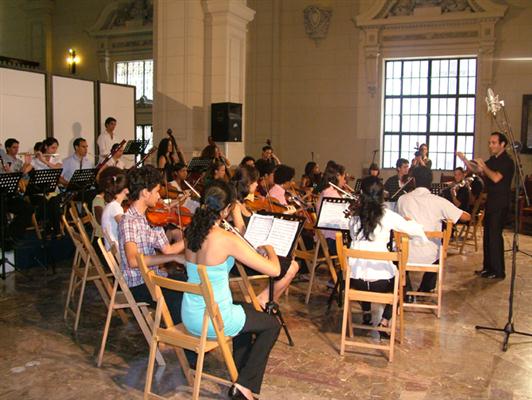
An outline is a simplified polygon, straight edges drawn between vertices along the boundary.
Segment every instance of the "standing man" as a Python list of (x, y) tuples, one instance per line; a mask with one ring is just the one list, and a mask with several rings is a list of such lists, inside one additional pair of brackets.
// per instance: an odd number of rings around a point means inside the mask
[(509, 209), (511, 190), (511, 184), (515, 168), (514, 163), (506, 151), (508, 140), (504, 133), (494, 132), (489, 137), (489, 149), (491, 156), (486, 162), (479, 158), (474, 160), (476, 166), (466, 159), (463, 153), (458, 152), (457, 156), (463, 161), (468, 168), (483, 175), (487, 191), (487, 200), (485, 208), (483, 243), (484, 256), (483, 269), (475, 272), (488, 279), (505, 279), (503, 228)]
[(88, 145), (87, 141), (83, 138), (78, 138), (74, 140), (73, 145), (75, 151), (73, 155), (64, 159), (63, 162), (63, 169), (62, 174), (60, 178), (60, 183), (67, 186), (75, 171), (79, 169), (89, 169), (94, 168), (94, 164), (87, 155), (88, 151)]
[[(451, 220), (454, 224), (459, 220), (463, 222), (469, 221), (471, 218), (470, 214), (460, 209), (452, 203), (444, 198), (433, 194), (430, 192), (433, 176), (432, 172), (427, 166), (419, 166), (412, 170), (416, 188), (411, 192), (403, 195), (398, 201), (398, 213), (405, 218), (411, 219), (422, 225), (424, 231), (442, 231), (442, 220)], [(413, 264), (417, 263), (422, 264), (439, 264), (439, 252), (441, 244), (441, 239), (432, 239), (427, 242), (421, 242), (411, 241), (409, 244), (409, 254), (408, 263)], [(418, 292), (429, 292), (436, 288), (436, 284), (437, 274), (432, 272), (425, 272), (419, 287)], [(406, 284), (409, 285), (408, 279)]]
[(385, 192), (388, 192), (388, 202), (397, 202), (399, 198), (404, 194), (410, 191), (415, 187), (411, 184), (405, 184), (408, 177), (409, 167), (409, 161), (403, 158), (399, 158), (396, 163), (397, 174), (387, 179), (384, 185)]
[(99, 150), (99, 161), (102, 161), (106, 155), (110, 153), (114, 142), (114, 131), (116, 127), (117, 123), (116, 119), (112, 117), (108, 117), (105, 121), (104, 126), (105, 124), (105, 131), (100, 134), (97, 139), (97, 143)]

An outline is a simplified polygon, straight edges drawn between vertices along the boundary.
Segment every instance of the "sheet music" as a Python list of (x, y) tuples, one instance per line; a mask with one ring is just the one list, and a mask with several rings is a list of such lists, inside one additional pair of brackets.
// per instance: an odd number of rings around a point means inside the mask
[(320, 209), (319, 220), (317, 226), (319, 228), (326, 228), (338, 230), (349, 230), (349, 218), (345, 218), (345, 212), (349, 207), (349, 203), (343, 202), (331, 202), (324, 200), (321, 205)]
[(270, 215), (253, 214), (247, 227), (244, 237), (256, 248), (262, 245), (271, 245), (278, 256), (287, 257), (290, 252), (295, 236), (298, 231), (299, 225), (298, 221), (283, 220)]
[(246, 230), (244, 237), (256, 248), (261, 245), (266, 244), (272, 225), (273, 225), (274, 217), (270, 215), (266, 216), (257, 214), (254, 213), (251, 217)]
[(271, 245), (275, 250), (276, 254), (279, 256), (287, 257), (291, 249), (294, 239), (294, 238), (298, 231), (299, 223), (298, 221), (294, 221), (279, 219), (274, 219), (271, 229), (270, 233), (267, 239), (267, 244)]

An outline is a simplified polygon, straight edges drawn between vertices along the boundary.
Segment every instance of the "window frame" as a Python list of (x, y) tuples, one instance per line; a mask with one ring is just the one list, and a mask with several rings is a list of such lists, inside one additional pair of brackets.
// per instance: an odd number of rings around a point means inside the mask
[[(424, 141), (420, 141), (419, 144), (426, 143), (428, 146), (432, 137), (445, 137), (452, 136), (454, 152), (458, 151), (457, 146), (459, 138), (463, 137), (465, 142), (470, 137), (472, 142), (471, 155), (473, 155), (475, 150), (476, 100), (478, 88), (479, 61), (476, 55), (464, 55), (462, 56), (422, 57), (396, 58), (388, 58), (383, 60), (381, 130), (381, 155), (380, 164), (382, 169), (395, 169), (395, 160), (390, 160), (390, 165), (385, 165), (386, 158), (385, 153), (398, 153), (398, 158), (402, 158), (403, 148), (403, 137), (416, 136), (424, 136)], [(456, 78), (456, 89), (454, 94), (433, 94), (431, 80), (442, 76), (432, 76), (434, 61), (457, 60), (456, 75), (447, 75), (447, 79)], [(454, 126), (452, 131), (442, 132), (431, 132), (430, 128), (431, 122), (431, 104), (433, 99), (454, 99), (454, 114), (437, 114), (432, 116), (452, 115), (454, 119)], [(426, 94), (404, 94), (404, 88), (405, 80), (413, 77), (405, 77), (405, 62), (428, 61), (427, 77), (418, 79), (427, 79), (427, 89)], [(413, 115), (426, 116), (424, 131), (415, 132), (411, 130), (403, 132), (403, 119), (405, 115), (403, 111), (404, 99), (427, 99), (426, 114), (407, 114), (407, 116)], [(460, 99), (473, 99), (473, 124), (471, 133), (458, 131), (459, 116), (465, 117), (467, 130), (467, 117), (472, 114), (459, 114)], [(386, 114), (386, 103), (387, 99), (399, 99), (399, 131), (386, 131), (386, 117), (390, 114)], [(387, 95), (387, 87), (388, 81), (387, 68), (392, 67), (394, 62), (401, 62), (400, 81), (400, 94)], [(474, 78), (470, 75), (460, 76), (460, 61), (475, 60), (475, 73)], [(473, 94), (460, 94), (460, 83), (461, 77), (474, 79), (475, 88)], [(385, 148), (386, 136), (397, 136), (399, 147), (389, 149)], [(435, 161), (430, 155), (443, 152), (432, 151), (429, 145), (429, 157), (433, 160), (433, 169), (436, 170)], [(460, 165), (455, 155), (453, 161), (453, 169)], [(441, 167), (440, 171), (450, 171)], [(392, 74), (391, 79), (398, 79)], [(444, 150), (443, 154), (450, 154)]]
[[(114, 66), (113, 70), (114, 74), (114, 83), (118, 83), (130, 85), (137, 87), (137, 93), (142, 93), (139, 99), (135, 99), (135, 102), (139, 102), (140, 98), (144, 95), (148, 101), (153, 101), (154, 95), (154, 62), (153, 58), (147, 58), (145, 59), (136, 59), (118, 60), (114, 61)], [(140, 91), (138, 87), (132, 83), (129, 83), (129, 65), (136, 62), (143, 62), (142, 85), (142, 91)], [(152, 65), (152, 88), (151, 99), (146, 94), (146, 63), (151, 61)], [(117, 72), (119, 64), (126, 64), (126, 82), (118, 82), (117, 79), (118, 74)]]

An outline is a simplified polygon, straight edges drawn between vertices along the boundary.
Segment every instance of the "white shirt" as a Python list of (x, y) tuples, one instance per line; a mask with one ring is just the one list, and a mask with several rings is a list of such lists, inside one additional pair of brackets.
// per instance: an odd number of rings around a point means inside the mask
[[(99, 161), (102, 161), (105, 157), (107, 155), (111, 152), (112, 147), (114, 143), (110, 133), (106, 131), (105, 131), (99, 135), (97, 139), (97, 143), (99, 150)], [(117, 137), (115, 133), (113, 133), (113, 137)]]
[[(444, 198), (430, 193), (429, 189), (420, 186), (413, 191), (400, 197), (398, 201), (398, 211), (400, 215), (414, 220), (423, 226), (424, 231), (442, 231), (442, 221), (448, 219), (455, 223), (462, 215), (463, 211)], [(416, 243), (410, 243), (409, 258), (408, 263), (431, 264), (439, 259), (439, 248), (441, 245), (441, 240), (433, 237), (430, 241), (424, 244)]]
[[(102, 229), (112, 241), (118, 243), (118, 224), (115, 218), (116, 216), (123, 215), (124, 213), (122, 206), (115, 200), (106, 205), (103, 212), (101, 222)], [(105, 240), (107, 250), (110, 250), (112, 245)]]
[[(31, 164), (35, 170), (39, 170), (50, 169), (50, 167), (46, 164), (40, 160), (36, 158), (32, 158)], [(49, 162), (53, 164), (57, 164), (62, 162), (61, 161), (58, 157), (54, 156), (49, 158)], [(44, 154), (42, 155), (46, 157), (46, 154), (42, 153)]]
[(75, 171), (79, 169), (89, 169), (94, 168), (94, 163), (86, 156), (81, 159), (75, 152), (72, 156), (68, 157), (63, 160), (63, 171), (61, 176), (67, 181), (70, 181)]
[[(363, 238), (363, 231), (359, 232), (360, 228), (360, 220), (358, 216), (353, 217), (350, 222), (350, 232), (352, 240), (351, 249), (380, 252), (388, 251), (387, 246), (390, 239), (390, 230), (406, 233), (410, 236), (414, 237), (414, 241), (419, 240), (428, 241), (421, 225), (414, 221), (408, 221), (396, 213), (384, 207), (384, 213), (379, 223), (376, 227), (371, 237), (372, 240), (367, 240)], [(396, 275), (396, 266), (390, 261), (369, 260), (350, 258), (349, 263), (351, 267), (351, 278), (372, 282), (377, 280), (390, 279)]]
[(117, 168), (123, 169), (125, 168), (125, 164), (123, 162), (120, 158), (117, 160), (114, 158), (109, 159), (106, 164), (108, 166), (118, 167)]

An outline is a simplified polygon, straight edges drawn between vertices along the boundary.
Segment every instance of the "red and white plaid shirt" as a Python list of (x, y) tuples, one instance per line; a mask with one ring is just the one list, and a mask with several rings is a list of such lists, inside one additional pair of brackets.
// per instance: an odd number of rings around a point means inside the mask
[[(121, 259), (121, 268), (126, 282), (129, 287), (133, 287), (138, 286), (144, 283), (140, 270), (136, 268), (129, 267), (125, 251), (125, 243), (132, 242), (136, 244), (138, 252), (145, 255), (156, 255), (155, 249), (161, 249), (169, 243), (166, 235), (162, 227), (151, 227), (148, 222), (144, 214), (140, 214), (132, 205), (123, 216), (119, 224), (119, 233), (118, 237), (119, 241), (119, 248)], [(167, 276), (166, 272), (160, 271), (156, 265), (154, 266), (149, 266), (149, 268), (155, 271), (158, 275)]]

